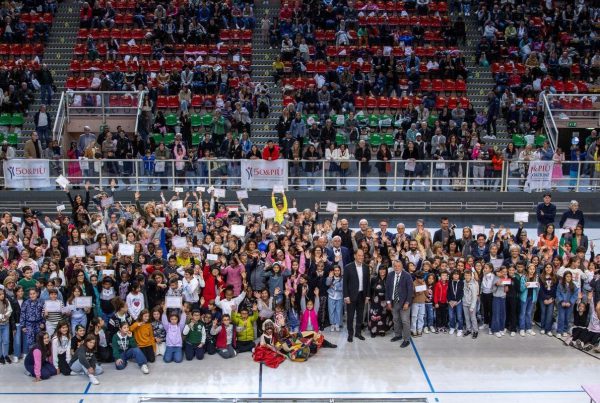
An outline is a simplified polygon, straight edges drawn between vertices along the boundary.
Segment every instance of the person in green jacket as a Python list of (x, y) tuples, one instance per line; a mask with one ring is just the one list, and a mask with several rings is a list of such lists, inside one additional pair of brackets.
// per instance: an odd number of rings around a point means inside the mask
[(236, 325), (237, 341), (236, 350), (238, 353), (245, 352), (251, 352), (255, 346), (254, 342), (255, 336), (254, 327), (254, 323), (258, 318), (258, 308), (255, 303), (252, 308), (253, 313), (250, 316), (247, 308), (241, 308), (239, 312), (235, 311), (232, 312), (232, 321), (235, 327)]
[(121, 322), (119, 329), (113, 336), (112, 341), (112, 346), (113, 356), (115, 360), (116, 369), (119, 370), (125, 369), (129, 360), (133, 358), (144, 374), (148, 374), (149, 370), (147, 364), (147, 359), (136, 343), (134, 338), (129, 330), (129, 326), (127, 322)]
[(206, 351), (205, 347), (207, 334), (206, 329), (201, 320), (201, 311), (195, 308), (192, 312), (192, 316), (190, 322), (183, 328), (183, 335), (185, 336), (184, 349), (185, 356), (187, 361), (193, 360), (194, 356), (197, 360), (202, 360)]

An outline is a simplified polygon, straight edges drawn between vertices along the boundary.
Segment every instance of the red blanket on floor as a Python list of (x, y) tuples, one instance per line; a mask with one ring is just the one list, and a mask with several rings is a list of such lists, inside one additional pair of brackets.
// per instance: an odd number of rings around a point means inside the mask
[(267, 347), (259, 345), (255, 349), (253, 355), (254, 361), (263, 363), (271, 368), (277, 368), (286, 358)]

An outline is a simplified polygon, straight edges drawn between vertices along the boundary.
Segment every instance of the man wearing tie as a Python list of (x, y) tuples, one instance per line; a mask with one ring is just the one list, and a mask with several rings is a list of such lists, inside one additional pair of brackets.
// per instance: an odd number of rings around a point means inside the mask
[[(369, 299), (369, 270), (367, 266), (364, 262), (364, 252), (360, 249), (355, 252), (354, 258), (354, 262), (346, 265), (344, 269), (343, 282), (343, 291), (344, 301), (347, 307), (348, 342), (353, 342), (353, 335), (360, 340), (366, 340), (361, 334), (364, 309), (365, 304)], [(356, 328), (353, 327), (356, 316)]]
[(343, 269), (345, 265), (349, 264), (352, 260), (350, 251), (345, 247), (341, 245), (342, 241), (340, 236), (334, 236), (332, 239), (332, 246), (326, 248), (326, 253), (329, 261), (340, 266)]
[(388, 310), (392, 311), (394, 327), (394, 337), (390, 340), (393, 342), (404, 339), (400, 347), (405, 349), (410, 343), (410, 307), (413, 297), (414, 292), (413, 283), (411, 275), (403, 270), (403, 263), (399, 260), (395, 260), (393, 263), (394, 274), (388, 276), (386, 282), (386, 297)]

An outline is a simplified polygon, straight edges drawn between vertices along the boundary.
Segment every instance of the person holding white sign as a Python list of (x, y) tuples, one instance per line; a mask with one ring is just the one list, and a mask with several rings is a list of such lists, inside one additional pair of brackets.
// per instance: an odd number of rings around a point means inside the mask
[(49, 299), (45, 301), (44, 308), (45, 326), (45, 330), (50, 334), (54, 334), (58, 322), (62, 319), (64, 306), (62, 301), (58, 300), (58, 290), (54, 288), (49, 290)]
[[(65, 313), (70, 316), (71, 330), (72, 334), (75, 334), (75, 330), (78, 325), (80, 325), (85, 328), (87, 328), (87, 314), (89, 314), (91, 310), (91, 304), (81, 303), (86, 301), (79, 301), (79, 299), (87, 298), (82, 296), (82, 288), (78, 286), (74, 286), (71, 294), (67, 300), (67, 304), (65, 309)], [(88, 298), (91, 300), (91, 297)]]
[(533, 336), (536, 334), (532, 329), (533, 315), (533, 309), (536, 303), (538, 296), (539, 285), (537, 275), (537, 270), (535, 264), (530, 264), (527, 268), (526, 274), (520, 277), (520, 298), (519, 327), (520, 331), (519, 332), (520, 336), (525, 337), (526, 334)]
[(574, 228), (578, 224), (585, 228), (585, 223), (584, 216), (583, 212), (579, 208), (579, 204), (576, 200), (572, 200), (569, 205), (569, 209), (564, 212), (559, 222), (559, 228), (565, 228), (565, 223), (569, 220), (575, 224), (570, 224), (570, 228)]
[(508, 278), (507, 271), (507, 267), (501, 266), (496, 272), (493, 282), (492, 292), (493, 296), (492, 307), (492, 316), (491, 331), (499, 338), (503, 336), (505, 327), (506, 317), (506, 295), (507, 287), (506, 282), (512, 281)]

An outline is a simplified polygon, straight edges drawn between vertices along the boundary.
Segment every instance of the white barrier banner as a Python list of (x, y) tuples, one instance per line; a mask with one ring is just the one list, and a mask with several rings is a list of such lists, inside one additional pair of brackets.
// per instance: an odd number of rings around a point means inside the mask
[(530, 192), (535, 191), (541, 191), (550, 189), (552, 186), (552, 181), (553, 161), (531, 161), (529, 165), (527, 180), (524, 187), (524, 191)]
[(40, 188), (44, 188), (50, 186), (49, 175), (49, 160), (35, 159), (13, 159), (4, 161), (3, 171), (4, 175), (6, 188), (22, 189), (29, 188), (33, 189)]
[(242, 188), (263, 189), (273, 189), (274, 186), (278, 185), (284, 188), (287, 186), (288, 176), (288, 161), (286, 160), (267, 161), (261, 160), (241, 160)]

